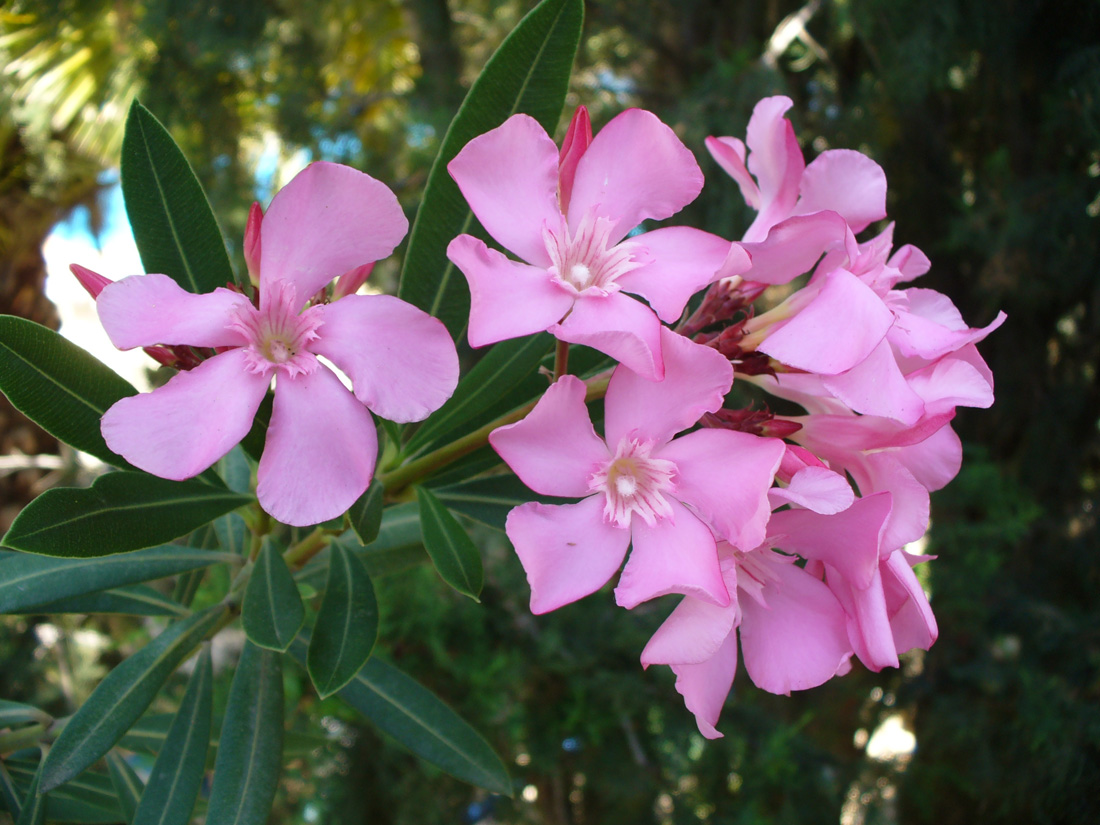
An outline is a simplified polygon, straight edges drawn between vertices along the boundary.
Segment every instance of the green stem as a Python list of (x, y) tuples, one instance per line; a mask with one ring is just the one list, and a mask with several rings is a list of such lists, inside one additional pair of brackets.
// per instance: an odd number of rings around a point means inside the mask
[(37, 723), (0, 735), (0, 754), (8, 754), (36, 746), (47, 736), (47, 726), (41, 723)]
[[(507, 413), (464, 436), (396, 469), (380, 474), (377, 478), (384, 485), (387, 495), (395, 495), (411, 484), (431, 474), (440, 468), (478, 449), (488, 443), (488, 437), (495, 429), (518, 421), (526, 416), (534, 407), (539, 399), (535, 399)], [(604, 374), (587, 380), (586, 402), (602, 398), (606, 393), (609, 377)]]
[(284, 558), (289, 567), (301, 567), (327, 546), (329, 541), (329, 534), (319, 526), (308, 536), (286, 551)]

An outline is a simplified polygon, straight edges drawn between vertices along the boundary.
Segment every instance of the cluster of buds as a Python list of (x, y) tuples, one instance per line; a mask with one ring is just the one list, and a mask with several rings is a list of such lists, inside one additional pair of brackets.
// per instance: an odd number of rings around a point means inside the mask
[[(1003, 322), (1003, 313), (984, 329), (969, 329), (948, 297), (928, 289), (897, 287), (929, 270), (928, 258), (911, 245), (892, 252), (893, 224), (863, 242), (856, 237), (885, 217), (886, 178), (877, 163), (853, 150), (827, 150), (807, 166), (787, 118), (788, 98), (772, 97), (757, 104), (745, 139), (709, 138), (706, 146), (758, 215), (740, 242), (681, 226), (637, 233), (644, 220), (669, 218), (697, 196), (703, 180), (693, 157), (668, 128), (647, 112), (623, 112), (594, 138), (582, 109), (560, 153), (537, 124), (521, 115), (468, 144), (448, 168), (491, 236), (525, 262), (516, 262), (467, 235), (453, 241), (448, 254), (469, 281), (473, 302), (468, 336), (475, 346), (546, 329), (564, 343), (584, 343), (618, 360), (605, 392), (602, 437), (590, 422), (584, 382), (557, 369), (556, 380), (525, 419), (494, 431), (489, 440), (510, 467), (534, 492), (580, 500), (556, 505), (528, 502), (511, 511), (506, 528), (531, 583), (531, 610), (542, 614), (595, 592), (619, 573), (614, 599), (625, 609), (669, 593), (684, 597), (642, 652), (642, 663), (671, 665), (680, 691), (705, 737), (721, 736), (715, 725), (733, 680), (740, 648), (749, 677), (764, 690), (781, 693), (817, 686), (849, 670), (853, 656), (873, 671), (898, 664), (899, 653), (933, 644), (936, 621), (912, 567), (928, 560), (909, 551), (929, 525), (929, 495), (959, 472), (962, 446), (949, 425), (957, 406), (989, 407), (994, 383), (974, 345)], [(803, 414), (722, 408), (735, 376)], [(805, 274), (806, 284), (764, 312), (754, 306), (768, 287), (788, 285)], [(688, 299), (705, 287), (700, 305), (684, 318)]]

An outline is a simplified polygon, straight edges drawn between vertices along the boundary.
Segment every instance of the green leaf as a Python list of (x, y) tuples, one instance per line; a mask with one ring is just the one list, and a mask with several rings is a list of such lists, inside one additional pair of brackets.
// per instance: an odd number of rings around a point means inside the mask
[(115, 790), (119, 805), (126, 823), (132, 823), (144, 788), (142, 783), (133, 770), (115, 750), (111, 750), (107, 755), (106, 759), (111, 780)]
[(4, 810), (8, 811), (13, 820), (19, 819), (22, 809), (22, 795), (2, 760), (0, 760), (0, 801)]
[[(112, 783), (108, 776), (100, 773), (85, 772), (65, 786), (49, 792), (46, 798), (46, 818), (48, 822), (85, 823), (89, 825), (116, 825), (123, 819)], [(19, 793), (25, 794), (40, 763), (14, 759), (5, 763)]]
[(39, 768), (35, 773), (28, 788), (27, 793), (17, 819), (15, 825), (41, 825), (45, 822), (46, 806), (46, 797), (40, 792), (44, 763), (40, 763)]
[(250, 491), (251, 484), (252, 468), (242, 447), (238, 445), (230, 450), (218, 463), (218, 475), (225, 480), (225, 484), (234, 491), (242, 494)]
[(384, 486), (375, 478), (367, 490), (348, 511), (351, 527), (355, 532), (361, 544), (368, 545), (377, 538), (381, 525), (383, 510)]
[(134, 585), (84, 595), (47, 603), (15, 612), (52, 615), (57, 614), (111, 614), (120, 615), (186, 617), (191, 612), (182, 604), (145, 585)]
[[(407, 454), (412, 455), (437, 446), (443, 437), (461, 434), (491, 420), (493, 411), (505, 412), (544, 392), (549, 384), (536, 373), (543, 358), (553, 345), (554, 339), (545, 332), (537, 335), (505, 341), (493, 347), (459, 383), (450, 399), (419, 427), (406, 446)], [(501, 403), (506, 396), (505, 409), (499, 410)]]
[(228, 552), (241, 556), (246, 555), (250, 548), (251, 534), (247, 525), (243, 518), (239, 513), (232, 512), (215, 520), (212, 524), (218, 547)]
[(5, 700), (0, 700), (0, 729), (29, 722), (46, 723), (51, 719), (50, 715), (35, 707), (21, 703)]
[[(512, 796), (511, 781), (501, 759), (479, 733), (430, 691), (397, 668), (374, 656), (338, 695), (374, 724), (420, 757), (459, 779), (494, 792)], [(300, 661), (304, 660), (306, 643), (300, 636), (291, 647), (291, 653)]]
[(212, 721), (212, 666), (209, 646), (203, 647), (184, 696), (153, 767), (144, 793), (133, 819), (133, 825), (187, 825), (189, 821), (204, 778), (207, 751), (209, 747)]
[[(0, 559), (0, 613), (14, 613), (83, 595), (141, 582), (150, 581), (204, 567), (218, 562), (237, 561), (234, 556), (177, 545), (165, 545), (123, 554), (90, 558), (63, 558), (22, 553)], [(58, 611), (40, 609), (45, 613)]]
[(168, 132), (144, 106), (135, 101), (131, 106), (126, 123), (121, 155), (121, 184), (127, 212), (145, 272), (167, 274), (192, 293), (206, 293), (233, 282), (234, 276), (223, 238), (208, 201), (190, 165)]
[(340, 542), (336, 541), (330, 545), (328, 578), (324, 595), (312, 633), (307, 660), (307, 670), (321, 698), (326, 698), (341, 689), (353, 678), (370, 656), (377, 638), (379, 615), (373, 585), (362, 562)]
[[(168, 732), (176, 716), (169, 713), (159, 713), (144, 716), (133, 725), (119, 741), (118, 745), (127, 749), (155, 755), (160, 753), (166, 746)], [(330, 744), (330, 740), (325, 735), (311, 731), (291, 730), (284, 733), (284, 755), (287, 759), (305, 756)], [(212, 757), (216, 754), (220, 732), (218, 726), (221, 720), (216, 720), (210, 738), (208, 760), (212, 766)]]
[(107, 447), (100, 432), (100, 418), (117, 400), (138, 393), (135, 388), (99, 361), (52, 330), (21, 318), (0, 315), (0, 389), (17, 409), (56, 438), (109, 464), (125, 468), (131, 466)]
[(268, 650), (285, 651), (303, 625), (305, 618), (305, 609), (291, 573), (281, 554), (270, 540), (265, 540), (256, 560), (245, 593), (242, 610), (242, 622), (246, 637), (255, 644)]
[(462, 526), (433, 493), (423, 487), (417, 487), (424, 544), (437, 570), (445, 582), (461, 593), (477, 601), (483, 584), (483, 569), (479, 551)]
[(47, 792), (71, 780), (105, 754), (143, 713), (166, 680), (225, 614), (225, 606), (217, 605), (205, 611), (171, 625), (142, 649), (113, 669), (65, 725), (45, 760), (42, 787)]
[(563, 499), (538, 495), (530, 490), (512, 473), (479, 478), (448, 486), (433, 489), (440, 502), (450, 509), (461, 513), (491, 527), (503, 530), (508, 513), (515, 507), (531, 501), (546, 503), (562, 503)]
[(173, 481), (138, 472), (118, 471), (99, 476), (90, 488), (56, 488), (48, 490), (30, 503), (18, 515), (2, 541), (5, 546), (22, 551), (60, 557), (95, 557), (141, 549), (170, 541), (238, 507), (251, 502), (253, 498), (195, 480)]
[(267, 822), (277, 786), (282, 760), (283, 732), (283, 688), (280, 653), (263, 649), (246, 642), (230, 690), (215, 767), (206, 825), (262, 825)]
[(584, 13), (583, 0), (544, 0), (523, 19), (492, 56), (470, 90), (446, 134), (427, 181), (423, 199), (412, 228), (399, 288), (399, 296), (443, 321), (456, 340), (467, 323), (469, 296), (465, 280), (446, 257), (446, 247), (455, 236), (470, 231), (474, 223), (473, 215), (445, 167), (469, 140), (503, 123), (511, 115), (522, 112), (533, 116), (549, 133), (553, 133), (563, 107), (573, 61), (579, 42)]

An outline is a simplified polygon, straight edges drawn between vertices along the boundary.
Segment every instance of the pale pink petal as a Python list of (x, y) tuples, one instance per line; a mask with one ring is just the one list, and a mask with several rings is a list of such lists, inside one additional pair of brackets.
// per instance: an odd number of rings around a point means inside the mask
[(354, 268), (389, 256), (407, 232), (408, 223), (394, 193), (383, 183), (348, 166), (321, 161), (310, 164), (275, 195), (263, 219), (260, 230), (262, 254), (260, 264), (261, 308), (277, 281), (293, 283), (302, 304), (334, 279)]
[(743, 599), (740, 638), (745, 667), (754, 684), (768, 692), (787, 695), (793, 690), (802, 690), (818, 686), (835, 676), (853, 652), (848, 637), (845, 614), (839, 602), (824, 583), (792, 564), (773, 564), (768, 566), (776, 579), (765, 583), (762, 591), (767, 607), (752, 599)]
[(96, 301), (96, 308), (103, 326), (114, 345), (123, 350), (160, 344), (206, 347), (240, 346), (246, 343), (243, 334), (228, 327), (239, 309), (251, 306), (246, 296), (219, 287), (211, 293), (195, 294), (184, 289), (167, 275), (149, 274), (126, 277), (103, 288)]
[(755, 180), (749, 173), (745, 165), (746, 147), (740, 139), (729, 137), (716, 137), (710, 136), (705, 139), (706, 148), (721, 168), (735, 180), (747, 205), (758, 211), (760, 207), (760, 192)]
[(862, 153), (853, 150), (837, 149), (824, 152), (806, 167), (801, 179), (800, 195), (794, 214), (805, 214), (825, 210), (838, 212), (857, 233), (873, 222), (886, 217), (886, 177), (880, 166)]
[(733, 380), (733, 370), (728, 360), (712, 348), (696, 344), (684, 336), (662, 327), (660, 336), (665, 368), (664, 381), (651, 381), (630, 369), (616, 369), (611, 378), (605, 400), (605, 433), (609, 444), (617, 446), (621, 439), (634, 433), (650, 442), (663, 443), (677, 433), (694, 425), (703, 414), (720, 408)]
[(899, 448), (893, 453), (897, 460), (904, 465), (919, 483), (931, 492), (941, 489), (955, 477), (961, 468), (962, 456), (962, 443), (950, 425), (946, 425), (928, 438), (915, 444)]
[(311, 373), (289, 378), (283, 373), (277, 377), (273, 410), (258, 471), (257, 497), (264, 510), (282, 523), (298, 526), (312, 525), (340, 516), (349, 509), (368, 487), (373, 475), (377, 453), (377, 435), (374, 422), (367, 410), (329, 369), (322, 367)]
[(800, 181), (804, 173), (805, 165), (791, 122), (782, 116), (793, 104), (789, 97), (775, 96), (760, 100), (755, 106), (747, 128), (746, 141), (749, 152), (747, 167), (757, 179), (761, 200), (759, 215), (746, 233), (743, 240), (754, 241), (762, 239), (773, 225), (790, 216), (798, 198)]
[(206, 360), (193, 370), (178, 373), (166, 384), (149, 393), (123, 398), (106, 411), (101, 421), (101, 430), (108, 447), (135, 466), (163, 478), (182, 480), (198, 475), (223, 456), (249, 432), (256, 412), (269, 386), (270, 378), (247, 371), (243, 349), (234, 349)]
[(676, 677), (675, 688), (684, 698), (687, 709), (694, 714), (700, 733), (707, 739), (723, 738), (722, 734), (715, 727), (733, 682), (737, 666), (737, 634), (731, 633), (716, 654), (706, 661), (696, 664), (683, 664), (671, 665)]
[(540, 494), (565, 497), (579, 497), (589, 494), (589, 480), (594, 472), (607, 464), (611, 457), (604, 443), (594, 432), (585, 402), (586, 385), (574, 376), (561, 377), (549, 388), (529, 414), (519, 422), (498, 428), (490, 434), (489, 439), (494, 449), (528, 487)]
[(847, 228), (842, 218), (834, 212), (820, 212), (812, 215), (789, 218), (771, 227), (766, 237), (759, 241), (741, 244), (751, 258), (752, 266), (743, 273), (728, 272), (724, 269), (719, 273), (723, 277), (739, 273), (747, 281), (771, 284), (784, 284), (811, 270), (823, 254), (843, 242)]
[(855, 495), (849, 483), (843, 476), (824, 467), (807, 466), (795, 473), (787, 487), (774, 487), (769, 490), (769, 501), (773, 509), (785, 503), (793, 503), (821, 514), (831, 515), (847, 509), (855, 501)]
[(776, 547), (808, 559), (821, 561), (838, 570), (857, 590), (870, 586), (879, 562), (881, 537), (892, 506), (891, 496), (885, 492), (860, 498), (845, 511), (834, 515), (822, 515), (809, 510), (793, 509), (774, 513), (767, 531)]
[(498, 251), (489, 249), (483, 242), (469, 235), (461, 235), (451, 240), (447, 251), (448, 257), (467, 278), (471, 295), (470, 319), (467, 335), (470, 345), (477, 347), (546, 330), (561, 319), (573, 305), (574, 297), (550, 278), (546, 270), (510, 260)]
[(994, 400), (993, 389), (990, 382), (973, 364), (949, 354), (930, 366), (917, 371), (907, 376), (910, 386), (924, 401), (929, 411), (938, 413), (951, 411), (957, 406), (989, 408)]
[(558, 187), (558, 198), (561, 212), (567, 215), (577, 166), (581, 158), (587, 150), (592, 141), (591, 121), (586, 107), (582, 105), (577, 108), (562, 143), (559, 158)]
[(423, 420), (452, 395), (458, 380), (459, 370), (458, 357), (448, 332), (442, 323), (416, 307), (389, 295), (350, 295), (322, 307), (323, 324), (318, 331), (319, 338), (309, 345), (314, 352), (327, 358), (351, 379), (356, 398), (379, 416), (400, 423)]
[(650, 380), (657, 381), (663, 379), (664, 369), (660, 345), (661, 324), (651, 309), (640, 302), (622, 293), (614, 293), (606, 296), (582, 295), (575, 302), (571, 313), (563, 321), (548, 328), (549, 332), (562, 341), (588, 346), (605, 354)]
[[(865, 589), (850, 589), (850, 604), (844, 604), (848, 616), (849, 639), (857, 656), (865, 666), (876, 672), (885, 667), (899, 667), (899, 662), (884, 593), (880, 569), (876, 566), (871, 584)], [(840, 597), (843, 605), (845, 599)]]
[(602, 587), (619, 569), (630, 542), (630, 530), (609, 524), (603, 517), (604, 497), (596, 495), (569, 505), (545, 505), (533, 502), (521, 505), (510, 512), (506, 522), (506, 531), (524, 567), (531, 590), (530, 610), (536, 614), (542, 614), (589, 595)]
[[(653, 260), (641, 268), (629, 271), (617, 280), (623, 290), (643, 296), (664, 322), (672, 323), (678, 320), (691, 296), (718, 278), (718, 269), (724, 266), (731, 251), (731, 243), (715, 235), (688, 227), (667, 227), (645, 233), (631, 240), (648, 250)], [(740, 257), (747, 261), (747, 257), (738, 248)]]
[(784, 454), (783, 441), (729, 430), (703, 429), (684, 435), (653, 453), (655, 457), (674, 461), (677, 467), (676, 496), (691, 507), (714, 528), (716, 533), (741, 549), (753, 549), (763, 541), (770, 510), (767, 493)]
[(924, 560), (919, 557), (912, 557), (898, 549), (881, 566), (885, 598), (891, 619), (895, 647), (899, 654), (915, 648), (928, 650), (938, 637), (938, 627), (926, 594), (912, 570), (911, 564)]
[(833, 375), (848, 370), (866, 358), (883, 338), (893, 322), (893, 315), (874, 292), (855, 276), (844, 270), (835, 270), (824, 278), (820, 292), (787, 322), (780, 322), (757, 348), (784, 364), (818, 374)]
[(559, 176), (559, 158), (557, 146), (535, 119), (525, 114), (515, 114), (495, 129), (471, 140), (448, 164), (448, 169), (474, 214), (492, 237), (524, 261), (545, 268), (552, 264), (542, 235), (544, 226), (557, 231), (562, 220), (557, 195)]
[(897, 280), (901, 281), (909, 281), (927, 273), (931, 267), (931, 263), (927, 256), (918, 248), (910, 244), (906, 244), (899, 248), (889, 260), (889, 265), (900, 272), (902, 277)]
[(860, 462), (846, 467), (851, 473), (864, 496), (873, 492), (888, 491), (893, 498), (893, 506), (881, 539), (881, 553), (885, 556), (892, 551), (921, 538), (927, 530), (930, 516), (930, 498), (928, 489), (923, 486), (892, 452), (872, 453), (865, 456)]
[[(689, 596), (684, 598), (651, 638), (641, 653), (641, 663), (646, 667), (652, 664), (682, 664), (703, 662), (715, 655), (726, 639), (733, 632), (738, 613), (736, 602), (724, 607)], [(726, 579), (731, 594), (735, 592)]]
[(577, 167), (568, 214), (569, 227), (575, 231), (586, 213), (591, 211), (614, 222), (609, 243), (616, 243), (645, 219), (662, 220), (675, 214), (698, 196), (703, 184), (703, 176), (693, 156), (671, 129), (650, 112), (638, 109), (629, 109), (616, 116), (596, 135)]
[(889, 341), (884, 338), (872, 350), (867, 357), (850, 369), (837, 375), (827, 375), (823, 377), (824, 387), (853, 410), (863, 414), (896, 419), (908, 427), (919, 421), (925, 411), (924, 401), (901, 373)]
[(689, 595), (722, 606), (728, 605), (730, 600), (720, 567), (714, 537), (709, 528), (678, 502), (671, 501), (672, 517), (657, 520), (655, 526), (649, 526), (636, 515), (631, 522), (632, 551), (615, 590), (616, 604), (629, 610), (646, 600), (673, 593)]

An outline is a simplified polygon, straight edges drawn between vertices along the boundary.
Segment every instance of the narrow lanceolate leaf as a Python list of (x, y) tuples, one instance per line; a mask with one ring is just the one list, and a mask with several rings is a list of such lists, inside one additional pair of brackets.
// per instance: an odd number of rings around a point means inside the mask
[[(119, 741), (118, 746), (128, 749), (156, 755), (162, 752), (166, 746), (168, 732), (176, 717), (172, 714), (149, 714), (138, 720)], [(323, 732), (291, 730), (284, 733), (284, 756), (289, 759), (306, 756), (332, 743)], [(216, 754), (220, 730), (216, 725), (211, 728), (210, 750), (207, 757), (208, 764), (213, 765), (212, 756)]]
[(18, 820), (22, 810), (22, 797), (14, 781), (2, 760), (0, 760), (0, 801), (3, 805), (3, 809), (11, 815), (12, 820)]
[(119, 399), (138, 393), (135, 388), (87, 352), (68, 341), (54, 331), (25, 319), (0, 315), (0, 390), (17, 409), (56, 438), (107, 463), (122, 467), (130, 467), (127, 462), (108, 448), (100, 432), (100, 418)]
[(112, 614), (121, 615), (186, 617), (190, 612), (186, 607), (151, 587), (144, 585), (133, 585), (69, 598), (25, 608), (16, 612), (50, 614)]
[(462, 526), (432, 492), (420, 486), (417, 490), (424, 544), (437, 570), (446, 582), (459, 592), (477, 601), (483, 584), (483, 569), (479, 551)]
[(190, 292), (205, 293), (231, 283), (234, 278), (224, 241), (208, 201), (191, 167), (169, 133), (145, 107), (136, 101), (131, 106), (126, 124), (121, 156), (121, 184), (127, 212), (146, 272), (167, 274)]
[(42, 786), (45, 792), (66, 783), (103, 756), (141, 715), (152, 701), (164, 682), (215, 626), (225, 613), (225, 607), (217, 605), (204, 612), (174, 623), (142, 649), (113, 669), (68, 722), (45, 759)]
[[(51, 822), (75, 823), (79, 825), (118, 825), (123, 818), (111, 780), (106, 774), (86, 771), (63, 787), (51, 791), (44, 797), (46, 801), (46, 821)], [(19, 760), (4, 762), (20, 794), (25, 795), (41, 763)]]
[(246, 589), (242, 611), (243, 628), (249, 640), (261, 647), (272, 650), (285, 651), (305, 621), (305, 609), (291, 573), (278, 549), (270, 541), (265, 541), (257, 557)]
[(384, 486), (375, 478), (367, 490), (348, 511), (349, 521), (361, 544), (368, 545), (377, 538), (381, 525), (383, 509)]
[[(501, 759), (478, 732), (430, 691), (397, 668), (375, 657), (371, 658), (350, 683), (339, 692), (340, 697), (374, 724), (420, 757), (459, 779), (497, 793), (512, 795), (511, 781)], [(298, 660), (304, 659), (305, 644), (299, 637), (290, 649)]]
[(508, 513), (515, 507), (531, 501), (550, 503), (561, 503), (563, 499), (541, 496), (532, 492), (512, 473), (479, 478), (452, 485), (432, 489), (440, 502), (448, 508), (492, 527), (503, 530)]
[(549, 133), (553, 133), (562, 110), (583, 21), (583, 0), (544, 0), (526, 16), (498, 48), (470, 90), (448, 130), (428, 178), (424, 196), (411, 232), (398, 295), (443, 321), (454, 338), (459, 338), (467, 323), (469, 296), (465, 279), (446, 258), (446, 247), (455, 236), (471, 230), (475, 219), (445, 167), (469, 140), (503, 123), (511, 115), (522, 112), (533, 116)]
[(330, 546), (327, 585), (308, 649), (307, 670), (322, 699), (330, 696), (351, 681), (371, 655), (377, 636), (379, 615), (373, 585), (362, 562), (340, 542), (336, 541)]
[(0, 700), (0, 729), (30, 722), (44, 723), (49, 721), (50, 715), (33, 706), (6, 700)]
[(2, 541), (6, 547), (51, 556), (88, 558), (142, 549), (170, 541), (236, 508), (252, 501), (250, 497), (194, 480), (171, 481), (139, 472), (119, 471), (100, 476), (90, 488), (54, 488), (43, 493), (20, 512)]
[(435, 445), (445, 436), (456, 435), (469, 429), (463, 425), (483, 423), (484, 414), (499, 407), (503, 398), (519, 389), (521, 397), (515, 399), (514, 406), (545, 391), (546, 381), (536, 375), (542, 359), (553, 345), (554, 338), (547, 334), (540, 334), (502, 342), (491, 349), (459, 383), (450, 399), (420, 426), (407, 445), (407, 453), (414, 454)]
[(14, 613), (32, 607), (139, 582), (151, 581), (217, 563), (236, 560), (233, 556), (177, 545), (163, 545), (126, 554), (93, 558), (61, 558), (28, 554), (16, 554), (0, 559), (0, 613)]
[(283, 730), (283, 689), (280, 653), (263, 649), (246, 642), (242, 656), (232, 682), (216, 760), (206, 825), (264, 825), (268, 820), (282, 762)]
[(45, 822), (46, 806), (46, 797), (41, 793), (44, 762), (39, 766), (32, 779), (17, 819), (15, 821), (16, 825), (41, 825)]
[(106, 759), (111, 780), (115, 790), (120, 809), (126, 823), (133, 823), (136, 810), (144, 788), (143, 784), (134, 771), (117, 751), (112, 750), (107, 755)]
[(144, 793), (132, 821), (134, 825), (188, 825), (204, 776), (207, 751), (210, 740), (212, 716), (212, 668), (209, 648), (205, 646), (199, 657), (184, 697), (153, 767)]

